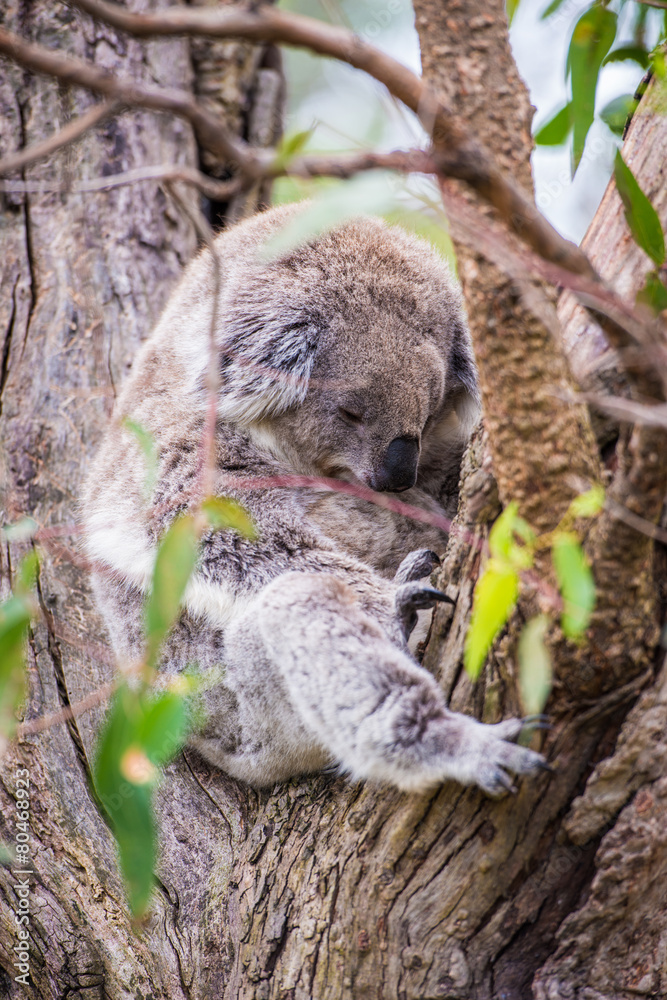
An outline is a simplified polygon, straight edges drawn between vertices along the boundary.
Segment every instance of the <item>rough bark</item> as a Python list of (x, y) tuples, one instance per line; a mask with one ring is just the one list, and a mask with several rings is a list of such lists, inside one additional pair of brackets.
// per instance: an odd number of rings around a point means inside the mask
[[(549, 746), (558, 771), (521, 787), (517, 797), (496, 803), (449, 783), (427, 795), (407, 795), (322, 776), (293, 782), (260, 796), (210, 768), (188, 749), (167, 770), (157, 803), (161, 832), (159, 880), (151, 916), (141, 928), (131, 927), (111, 839), (91, 800), (86, 778), (101, 709), (13, 746), (1, 769), (2, 837), (12, 842), (16, 766), (29, 767), (32, 783), (31, 970), (35, 997), (276, 998), (346, 1000), (362, 996), (422, 1000), (441, 998), (529, 997), (536, 972), (538, 996), (624, 997), (665, 993), (665, 841), (657, 826), (664, 815), (664, 686), (649, 690), (628, 718), (615, 755), (601, 764), (583, 791), (593, 763), (609, 758), (627, 702), (621, 695), (583, 710), (568, 689), (573, 711), (564, 713), (564, 688), (555, 694), (564, 714)], [(72, 524), (80, 479), (104, 427), (116, 387), (195, 245), (192, 231), (158, 188), (147, 184), (102, 195), (56, 194), (7, 198), (0, 239), (3, 271), (0, 324), (3, 334), (0, 429), (5, 458), (4, 489), (9, 516), (29, 511), (45, 524)], [(565, 407), (544, 385), (572, 386), (562, 351), (513, 286), (478, 258), (464, 256), (461, 268), (483, 373), (486, 433), (479, 432), (465, 462), (460, 521), (483, 538), (502, 501), (521, 499), (524, 514), (540, 528), (552, 528), (574, 492), (567, 474), (597, 475), (597, 456), (585, 409)], [(508, 50), (501, 3), (417, 4), (426, 73), (449, 88), (448, 96), (528, 189), (529, 107)], [(44, 619), (31, 636), (29, 719), (76, 700), (108, 679), (111, 673), (83, 571), (54, 547), (45, 556), (39, 582)], [(514, 639), (524, 608), (496, 650), (482, 682), (474, 691), (460, 669), (461, 649), (480, 555), (458, 535), (452, 542), (444, 573), (457, 607), (439, 612), (425, 661), (441, 678), (455, 708), (473, 709), (489, 721), (519, 709), (514, 682)], [(141, 77), (194, 88), (187, 46), (180, 41), (131, 42), (60, 7), (39, 8), (39, 17), (13, 5), (6, 16), (14, 30)], [(26, 178), (73, 178), (155, 162), (196, 163), (197, 151), (188, 127), (167, 117), (133, 113), (109, 123), (66, 152), (26, 172)], [(1, 134), (3, 150), (23, 145), (87, 106), (87, 97), (3, 68)], [(12, 981), (15, 895), (11, 873), (0, 872), (0, 983), (10, 998), (32, 994)], [(604, 651), (620, 674), (628, 664), (627, 645), (638, 642), (645, 666), (651, 641), (638, 633), (635, 615), (620, 652)], [(641, 919), (658, 907), (640, 975), (629, 978), (639, 960)], [(5, 579), (21, 551), (13, 545), (1, 554)], [(655, 631), (652, 607), (639, 611), (640, 630)], [(641, 858), (655, 864), (652, 881), (641, 874)], [(564, 673), (574, 652), (559, 647)], [(603, 950), (613, 940), (617, 972)], [(618, 906), (631, 915), (627, 928), (618, 921)], [(241, 74), (234, 84), (242, 92), (250, 78)]]

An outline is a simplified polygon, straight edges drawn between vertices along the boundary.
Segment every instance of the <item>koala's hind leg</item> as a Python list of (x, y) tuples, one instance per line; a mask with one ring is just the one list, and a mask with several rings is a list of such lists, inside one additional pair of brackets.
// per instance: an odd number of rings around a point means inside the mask
[(464, 784), (477, 784), (492, 796), (512, 787), (508, 771), (525, 774), (546, 766), (540, 754), (505, 741), (522, 727), (518, 720), (494, 727), (448, 711), (443, 694), (434, 679), (391, 641), (386, 631), (362, 609), (354, 589), (330, 574), (288, 573), (276, 579), (259, 594), (252, 616), (254, 630), (259, 633), (264, 650), (292, 708), (304, 726), (353, 778), (384, 779), (406, 790), (420, 790), (450, 777)]

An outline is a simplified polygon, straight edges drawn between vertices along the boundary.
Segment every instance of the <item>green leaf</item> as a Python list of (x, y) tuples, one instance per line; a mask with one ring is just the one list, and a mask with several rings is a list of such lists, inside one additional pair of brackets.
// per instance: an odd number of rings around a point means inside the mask
[(25, 653), (29, 627), (33, 611), (32, 601), (27, 595), (15, 594), (0, 605), (0, 736), (7, 738), (12, 736), (16, 728), (16, 713), (25, 696), (26, 678)]
[(552, 686), (552, 668), (550, 655), (544, 641), (549, 623), (548, 615), (539, 615), (529, 620), (522, 631), (518, 645), (519, 677), (519, 688), (522, 706), (526, 714), (538, 714), (542, 712)]
[(152, 588), (146, 602), (145, 616), (146, 624), (146, 662), (148, 666), (156, 666), (160, 648), (167, 634), (177, 618), (186, 586), (197, 561), (198, 541), (194, 518), (190, 515), (181, 515), (174, 521), (165, 534), (158, 548), (153, 574)]
[(617, 48), (608, 53), (602, 64), (603, 66), (612, 63), (624, 61), (632, 61), (636, 62), (645, 69), (648, 69), (650, 61), (648, 51), (641, 46), (625, 45)]
[(651, 67), (653, 73), (659, 80), (664, 80), (667, 75), (667, 60), (665, 56), (665, 53), (661, 47), (657, 47), (650, 55)]
[(314, 128), (288, 133), (283, 136), (277, 148), (274, 162), (274, 166), (279, 170), (283, 170), (287, 169), (291, 161), (302, 152), (313, 134)]
[(667, 288), (661, 279), (657, 271), (653, 270), (648, 273), (643, 287), (639, 292), (637, 296), (637, 302), (648, 306), (657, 315), (667, 309)]
[(161, 768), (171, 760), (184, 744), (189, 726), (187, 702), (181, 694), (173, 690), (159, 693), (146, 708), (138, 731), (138, 744), (152, 763)]
[(639, 102), (630, 94), (624, 94), (615, 98), (606, 105), (600, 112), (600, 117), (611, 130), (616, 135), (622, 136), (628, 119), (635, 111)]
[(571, 102), (568, 102), (565, 106), (558, 111), (537, 130), (534, 136), (534, 141), (537, 145), (550, 146), (560, 145), (565, 142), (573, 126), (573, 115)]
[(247, 538), (253, 540), (258, 537), (256, 529), (250, 517), (242, 505), (232, 499), (224, 497), (208, 497), (202, 502), (201, 507), (210, 527), (215, 530), (232, 529)]
[(465, 642), (464, 663), (466, 671), (473, 680), (478, 677), (487, 654), (497, 634), (507, 622), (517, 600), (519, 587), (518, 572), (491, 558), (475, 587), (471, 620)]
[(561, 626), (565, 635), (571, 638), (578, 638), (586, 630), (595, 602), (595, 586), (590, 567), (575, 533), (559, 532), (554, 537), (552, 549), (552, 558), (564, 606), (561, 618)]
[(565, 1), (566, 0), (552, 0), (547, 7), (540, 16), (540, 20), (545, 20), (551, 16), (556, 13)]
[(32, 591), (35, 586), (39, 565), (39, 559), (38, 552), (33, 549), (24, 556), (20, 562), (16, 576), (15, 592), (22, 596), (26, 596)]
[(607, 8), (594, 4), (583, 13), (575, 25), (568, 50), (567, 63), (571, 81), (573, 124), (573, 174), (581, 160), (588, 132), (594, 120), (595, 102), (598, 78), (602, 63), (616, 38), (617, 15)]
[(122, 421), (128, 431), (134, 435), (144, 456), (146, 467), (146, 477), (144, 487), (145, 495), (151, 497), (156, 482), (158, 469), (158, 459), (157, 446), (153, 435), (130, 417), (126, 416)]
[(605, 489), (599, 484), (595, 484), (592, 488), (578, 496), (573, 500), (568, 509), (568, 514), (575, 518), (587, 518), (595, 516), (604, 508), (605, 498)]
[(95, 789), (117, 843), (121, 868), (126, 884), (130, 906), (134, 916), (140, 916), (145, 912), (154, 883), (154, 870), (156, 854), (156, 831), (152, 805), (153, 788), (159, 774), (158, 768), (168, 762), (183, 744), (187, 731), (187, 717), (186, 704), (181, 696), (170, 691), (156, 694), (148, 690), (135, 691), (124, 685), (115, 694), (99, 738), (94, 761), (93, 778)]
[[(535, 539), (535, 534), (525, 520), (518, 516), (518, 505), (517, 501), (512, 501), (495, 521), (489, 536), (489, 549), (492, 556), (499, 562), (505, 563), (515, 569), (527, 569), (532, 565), (533, 559), (532, 545)], [(517, 534), (523, 539), (526, 545), (522, 547), (518, 545), (515, 538)]]
[(511, 26), (512, 23), (519, 6), (520, 0), (506, 0), (506, 4), (508, 23)]
[(447, 226), (429, 216), (425, 211), (413, 210), (401, 207), (383, 214), (384, 219), (391, 225), (397, 225), (425, 240), (447, 260), (452, 268), (456, 269), (456, 253)]
[(394, 176), (385, 171), (372, 171), (360, 174), (346, 181), (340, 181), (326, 187), (310, 202), (307, 211), (300, 211), (264, 245), (263, 256), (269, 261), (303, 244), (340, 224), (346, 220), (362, 214), (384, 215), (396, 207)]
[(625, 217), (636, 243), (642, 248), (659, 268), (665, 261), (665, 241), (659, 217), (648, 199), (639, 186), (629, 167), (624, 163), (621, 153), (617, 151), (615, 161), (614, 174), (618, 191), (623, 203)]

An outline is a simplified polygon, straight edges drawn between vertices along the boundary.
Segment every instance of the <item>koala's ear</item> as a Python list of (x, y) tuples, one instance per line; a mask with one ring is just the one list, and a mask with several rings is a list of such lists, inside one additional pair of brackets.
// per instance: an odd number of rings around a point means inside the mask
[(457, 325), (452, 342), (448, 362), (447, 392), (453, 403), (453, 407), (461, 423), (462, 428), (466, 436), (470, 434), (478, 418), (481, 406), (481, 400), (478, 383), (476, 366), (469, 334), (465, 328)]
[(248, 423), (281, 413), (291, 407), (302, 403), (306, 395), (320, 330), (315, 321), (289, 312), (274, 314), (258, 310), (250, 313), (242, 312), (228, 316), (223, 344), (220, 350), (220, 373), (221, 383), (219, 413), (222, 418), (241, 423)]

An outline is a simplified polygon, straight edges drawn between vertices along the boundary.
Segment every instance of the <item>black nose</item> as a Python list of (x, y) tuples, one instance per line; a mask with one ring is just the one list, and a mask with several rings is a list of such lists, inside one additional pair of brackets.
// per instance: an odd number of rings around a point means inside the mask
[(419, 442), (417, 438), (409, 437), (398, 437), (391, 442), (387, 448), (382, 464), (376, 477), (375, 490), (382, 491), (400, 492), (414, 486), (417, 478), (417, 470), (419, 455)]

